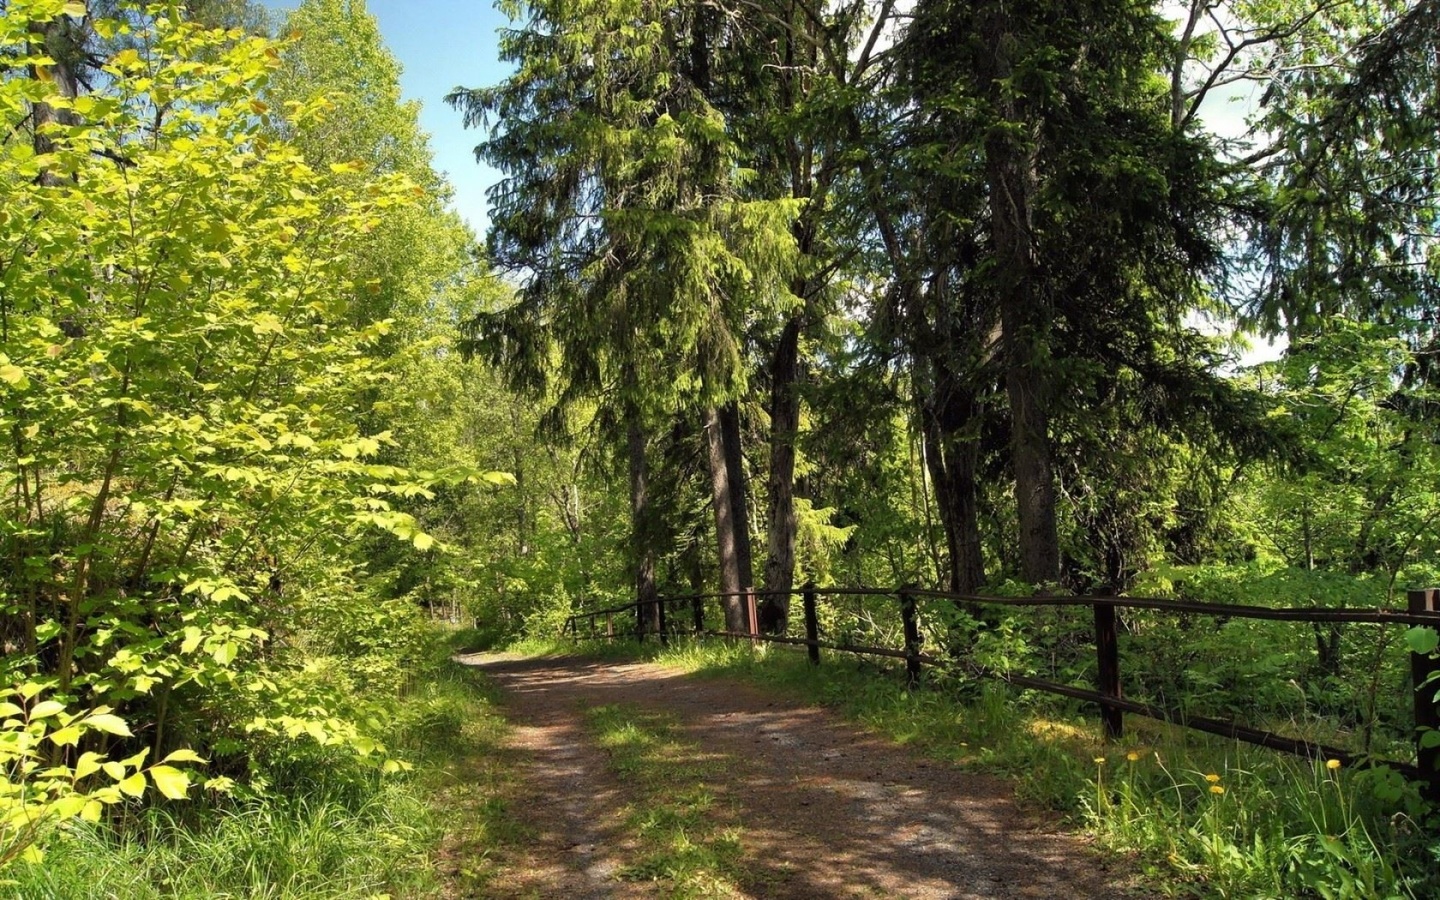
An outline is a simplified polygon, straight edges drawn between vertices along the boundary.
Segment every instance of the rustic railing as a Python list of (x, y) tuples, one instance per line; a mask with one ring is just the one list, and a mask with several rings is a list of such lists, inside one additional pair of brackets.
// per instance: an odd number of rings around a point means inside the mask
[[(1280, 608), (1131, 597), (1064, 596), (1001, 597), (928, 590), (910, 586), (895, 589), (829, 588), (822, 590), (809, 583), (800, 591), (777, 592), (705, 593), (657, 598), (654, 603), (653, 628), (616, 627), (616, 615), (638, 612), (638, 603), (579, 613), (568, 618), (562, 633), (578, 639), (657, 636), (663, 644), (673, 633), (805, 646), (812, 665), (820, 663), (820, 650), (904, 659), (909, 685), (918, 685), (924, 666), (943, 662), (921, 650), (920, 599), (992, 606), (1021, 607), (1090, 607), (1093, 611), (1097, 682), (1094, 689), (1005, 672), (975, 670), (975, 674), (1023, 687), (1094, 703), (1099, 707), (1106, 737), (1116, 739), (1122, 737), (1126, 712), (1302, 756), (1337, 760), (1344, 765), (1385, 765), (1421, 783), (1431, 799), (1440, 800), (1440, 713), (1433, 695), (1440, 686), (1440, 661), (1427, 654), (1410, 653), (1417, 764), (1384, 760), (1227, 721), (1189, 714), (1181, 710), (1126, 699), (1123, 695), (1116, 609), (1154, 610), (1231, 618), (1307, 623), (1359, 623), (1440, 627), (1440, 588), (1408, 591), (1408, 609)], [(901, 649), (822, 640), (816, 601), (821, 596), (898, 597), (904, 645)], [(803, 603), (804, 638), (762, 633), (758, 626), (757, 597), (799, 595)], [(747, 627), (743, 632), (705, 629), (705, 601), (740, 597)], [(690, 604), (691, 628), (670, 627), (669, 607)]]

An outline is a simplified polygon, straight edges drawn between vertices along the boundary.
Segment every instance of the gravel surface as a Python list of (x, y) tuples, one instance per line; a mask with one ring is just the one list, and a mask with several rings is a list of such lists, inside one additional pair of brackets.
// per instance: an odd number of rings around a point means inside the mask
[(1136, 896), (1133, 874), (1101, 858), (1079, 838), (1056, 830), (1054, 823), (1018, 807), (1003, 781), (929, 760), (841, 721), (831, 712), (780, 700), (736, 681), (697, 678), (654, 664), (480, 654), (461, 659), (484, 670), (503, 690), (522, 778), (533, 802), (515, 812), (535, 834), (521, 871), (491, 886), (495, 896), (575, 898), (660, 897), (658, 885), (621, 881), (617, 875), (631, 849), (622, 827), (627, 790), (606, 768), (604, 751), (594, 746), (582, 723), (584, 709), (620, 703), (664, 711), (679, 722), (680, 736), (724, 760), (708, 788), (736, 814), (744, 852), (745, 896), (760, 898), (1074, 898)]

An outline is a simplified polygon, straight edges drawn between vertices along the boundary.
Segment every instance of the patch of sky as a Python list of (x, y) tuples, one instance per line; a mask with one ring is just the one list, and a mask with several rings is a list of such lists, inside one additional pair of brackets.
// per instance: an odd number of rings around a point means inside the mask
[[(500, 179), (498, 171), (476, 160), (474, 148), (484, 138), (481, 132), (462, 128), (461, 114), (444, 103), (444, 97), (456, 87), (477, 87), (497, 84), (512, 71), (498, 59), (498, 32), (509, 20), (487, 0), (371, 0), (364, 6), (376, 19), (386, 45), (402, 66), (401, 86), (404, 98), (421, 102), (420, 125), (429, 135), (436, 169), (445, 174), (453, 189), (451, 205), (481, 237), (489, 226), (486, 191)], [(293, 0), (261, 0), (279, 18), (299, 4)]]

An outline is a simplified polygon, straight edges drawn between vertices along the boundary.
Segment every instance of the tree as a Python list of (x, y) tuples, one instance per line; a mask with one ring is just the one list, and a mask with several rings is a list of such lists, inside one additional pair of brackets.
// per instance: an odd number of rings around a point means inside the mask
[[(1222, 171), (1208, 142), (1175, 127), (1169, 94), (1156, 81), (1170, 49), (1162, 24), (1147, 8), (1106, 4), (931, 4), (920, 6), (900, 48), (907, 94), (916, 107), (905, 119), (920, 172), (951, 187), (921, 206), (915, 233), (950, 241), (951, 249), (912, 255), (912, 274), (897, 295), (932, 337), (916, 348), (930, 363), (932, 459), (939, 494), (957, 498), (945, 516), (955, 556), (975, 541), (970, 515), (974, 461), (961, 454), (984, 430), (975, 419), (997, 378), (1007, 405), (1008, 456), (1015, 492), (1018, 574), (1039, 586), (1059, 579), (1062, 551), (1056, 471), (1082, 473), (1092, 464), (1065, 432), (1091, 429), (1097, 446), (1114, 447), (1123, 436), (1159, 419), (1192, 424), (1204, 409), (1237, 411), (1245, 405), (1207, 372), (1204, 344), (1191, 335), (1183, 316), (1205, 300), (1206, 278), (1221, 275), (1215, 238), (1223, 222)], [(1125, 383), (1161, 387), (1165, 396), (1135, 405), (1114, 391)], [(1129, 410), (1125, 417), (1107, 423), (1092, 412), (1097, 400)], [(973, 555), (952, 575), (952, 584), (975, 582)], [(1116, 588), (1126, 579), (1117, 570), (1104, 582)], [(1077, 455), (1057, 459), (1057, 447)], [(1114, 511), (1111, 520), (1134, 518)]]
[[(314, 169), (267, 124), (276, 114), (257, 95), (280, 55), (267, 41), (202, 27), (165, 12), (93, 21), (94, 32), (133, 39), (103, 63), (104, 78), (77, 96), (51, 79), (23, 77), (32, 27), (69, 14), (64, 3), (36, 3), (6, 13), (0, 33), (12, 77), (0, 81), (0, 108), (13, 123), (42, 103), (70, 117), (37, 124), (50, 150), (40, 156), (13, 134), (0, 161), (2, 267), (0, 273), (0, 429), (10, 438), (0, 453), (5, 498), (2, 630), (10, 647), (3, 674), (34, 718), (41, 693), (93, 728), (54, 733), (48, 765), (75, 765), (84, 753), (119, 754), (129, 780), (145, 747), (157, 761), (179, 747), (188, 760), (246, 734), (252, 746), (277, 733), (373, 754), (379, 747), (358, 725), (334, 714), (333, 693), (289, 679), (299, 666), (293, 610), (301, 604), (356, 596), (347, 553), (356, 536), (376, 525), (419, 545), (429, 540), (388, 498), (426, 489), (397, 468), (371, 465), (387, 436), (357, 429), (354, 407), (379, 378), (367, 354), (386, 326), (353, 327), (347, 303), (356, 250), (384, 214), (408, 204), (411, 187), (399, 176), (353, 181), (348, 173)], [(64, 782), (101, 785), (95, 803), (114, 803), (145, 788), (76, 769)], [(183, 772), (151, 767), (151, 782), (166, 797), (182, 797), (189, 782)], [(299, 128), (319, 109), (303, 102), (286, 112), (288, 127)], [(101, 702), (128, 721), (94, 718)], [(26, 724), (10, 718), (7, 737)]]
[[(744, 200), (736, 189), (736, 150), (718, 110), (709, 102), (713, 18), (702, 7), (651, 2), (579, 9), (544, 3), (508, 6), (512, 18), (527, 17), (527, 25), (504, 37), (501, 56), (518, 64), (518, 73), (496, 88), (456, 91), (449, 100), (465, 110), (467, 125), (493, 120), (492, 136), (476, 150), (508, 175), (496, 194), (490, 248), (497, 265), (524, 279), (515, 306), (474, 322), (475, 343), (508, 368), (516, 385), (554, 399), (557, 414), (582, 399), (597, 399), (619, 415), (599, 417), (618, 426), (612, 438), (629, 449), (639, 599), (652, 591), (645, 524), (650, 514), (645, 436), (664, 415), (705, 413), (723, 585), (730, 594), (750, 585), (745, 573), (749, 542), (737, 403), (747, 384), (739, 332), (752, 310), (783, 302), (793, 243), (787, 226), (797, 204)], [(726, 602), (728, 626), (743, 630), (743, 605), (733, 596)]]
[(1264, 331), (1301, 337), (1325, 331), (1329, 319), (1336, 316), (1407, 325), (1417, 349), (1426, 349), (1434, 339), (1429, 319), (1436, 304), (1433, 213), (1438, 197), (1431, 177), (1440, 148), (1434, 134), (1432, 113), (1436, 102), (1435, 49), (1440, 43), (1434, 2), (1385, 3), (1366, 10), (1346, 4), (1334, 9), (1322, 34), (1300, 33), (1278, 49), (1259, 126), (1275, 136), (1260, 155), (1260, 174), (1269, 190), (1269, 216), (1257, 233), (1257, 249), (1267, 277), (1251, 311), (1256, 322)]

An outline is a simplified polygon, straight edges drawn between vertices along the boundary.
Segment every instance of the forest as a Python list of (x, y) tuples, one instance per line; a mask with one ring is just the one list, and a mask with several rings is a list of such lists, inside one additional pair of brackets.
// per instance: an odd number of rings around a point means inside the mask
[[(457, 214), (395, 60), (363, 0), (304, 0), (282, 13), (251, 0), (0, 0), (0, 829), (0, 897), (447, 897), (431, 869), (450, 819), (435, 776), (494, 712), (484, 681), (449, 659), (458, 650), (553, 647), (570, 616), (631, 604), (611, 632), (656, 633), (661, 598), (711, 594), (714, 628), (749, 630), (743, 594), (757, 591), (759, 630), (800, 635), (799, 590), (917, 588), (972, 597), (1103, 596), (1313, 609), (1391, 609), (1440, 582), (1440, 8), (1438, 0), (501, 0), (503, 79), (436, 96), (497, 176), (483, 236)], [(1194, 762), (1198, 799), (1171, 790), (1184, 841), (1136, 817), (1180, 776), (1106, 784), (1105, 752), (1017, 749), (984, 762), (1181, 893), (1204, 896), (1440, 897), (1440, 812), (1433, 789), (1371, 760), (1413, 765), (1440, 737), (1417, 720), (1411, 661), (1438, 654), (1435, 628), (1257, 621), (1139, 609), (1119, 614), (1127, 696), (1343, 748), (1348, 764), (1218, 754), (1258, 788), (1247, 802)], [(925, 626), (926, 651), (949, 660), (926, 683), (962, 702), (997, 703), (970, 675), (981, 670), (1095, 685), (1089, 610), (939, 604)], [(827, 606), (820, 621), (830, 635), (868, 644), (903, 641), (893, 601), (871, 598)], [(1094, 707), (1014, 690), (1007, 712), (1090, 724)], [(732, 645), (716, 652), (757, 679), (782, 680)], [(712, 896), (682, 879), (673, 896)]]

